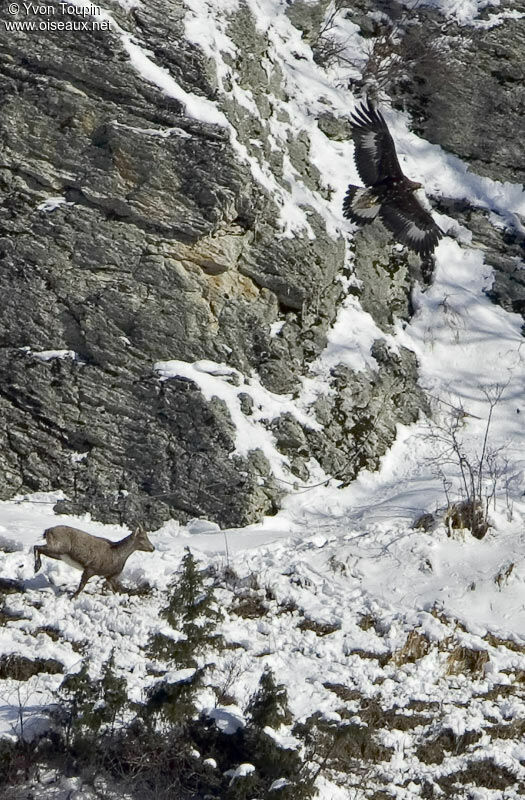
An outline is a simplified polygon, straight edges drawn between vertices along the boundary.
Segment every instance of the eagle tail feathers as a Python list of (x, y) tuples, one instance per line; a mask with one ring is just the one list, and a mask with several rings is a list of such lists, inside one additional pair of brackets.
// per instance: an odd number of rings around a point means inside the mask
[(369, 189), (352, 185), (349, 185), (343, 202), (343, 212), (344, 216), (354, 222), (361, 223), (370, 222), (376, 218), (379, 212), (381, 206), (374, 193)]

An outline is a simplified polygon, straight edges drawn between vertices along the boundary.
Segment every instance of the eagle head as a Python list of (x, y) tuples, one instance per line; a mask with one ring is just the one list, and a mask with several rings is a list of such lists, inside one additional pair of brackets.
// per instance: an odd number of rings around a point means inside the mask
[(418, 189), (423, 188), (423, 184), (407, 179), (408, 187), (410, 191), (415, 191)]

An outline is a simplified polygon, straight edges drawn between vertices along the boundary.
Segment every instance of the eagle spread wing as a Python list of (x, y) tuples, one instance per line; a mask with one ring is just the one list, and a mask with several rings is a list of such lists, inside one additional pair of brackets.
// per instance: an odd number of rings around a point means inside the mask
[(359, 175), (365, 186), (371, 186), (388, 179), (400, 179), (404, 177), (398, 161), (393, 140), (389, 132), (384, 118), (380, 112), (372, 106), (371, 102), (367, 99), (351, 116), (353, 139), (355, 147), (354, 156)]
[(442, 235), (441, 229), (437, 226), (432, 217), (421, 205), (410, 191), (396, 196), (395, 202), (383, 202), (379, 210), (379, 215), (384, 224), (392, 233), (398, 242), (405, 245), (422, 257), (430, 256)]

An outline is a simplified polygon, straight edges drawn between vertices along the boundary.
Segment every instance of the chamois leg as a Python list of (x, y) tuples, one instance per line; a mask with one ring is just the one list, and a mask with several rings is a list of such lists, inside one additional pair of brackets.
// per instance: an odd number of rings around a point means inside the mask
[(119, 593), (122, 591), (122, 587), (116, 576), (108, 576), (106, 579), (106, 583), (114, 593)]
[(73, 594), (71, 599), (76, 598), (85, 586), (87, 582), (95, 573), (90, 570), (86, 568), (83, 572), (82, 575), (79, 586), (75, 593)]
[(35, 545), (34, 548), (34, 563), (35, 573), (40, 569), (41, 565), (41, 555), (44, 555), (54, 559), (60, 560), (60, 554), (43, 545)]

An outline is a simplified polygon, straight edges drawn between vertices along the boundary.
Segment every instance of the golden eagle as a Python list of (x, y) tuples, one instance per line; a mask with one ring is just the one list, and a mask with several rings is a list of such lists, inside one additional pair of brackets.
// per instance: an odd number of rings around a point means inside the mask
[(410, 180), (402, 173), (397, 157), (393, 140), (382, 115), (368, 99), (350, 116), (355, 147), (354, 158), (359, 175), (366, 188), (349, 185), (343, 204), (343, 215), (355, 223), (369, 223), (378, 216), (399, 242), (407, 246), (423, 257), (431, 255), (443, 233), (415, 196), (415, 190), (421, 188), (421, 184)]

